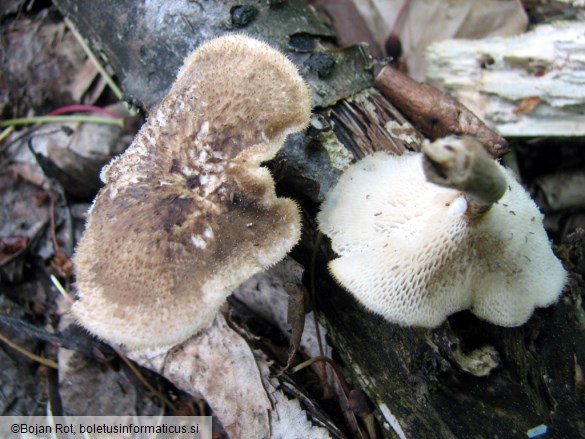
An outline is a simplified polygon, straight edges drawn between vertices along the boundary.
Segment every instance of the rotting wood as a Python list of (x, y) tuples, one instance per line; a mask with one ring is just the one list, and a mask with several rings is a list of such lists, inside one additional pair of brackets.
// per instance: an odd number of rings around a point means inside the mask
[(339, 102), (331, 108), (330, 117), (335, 135), (352, 154), (358, 159), (377, 151), (386, 151), (390, 153), (399, 155), (406, 151), (418, 151), (424, 138), (396, 108), (373, 87), (365, 90)]
[(585, 119), (583, 109), (585, 105), (585, 73), (583, 66), (582, 54), (585, 49), (585, 22), (575, 21), (541, 25), (521, 36), (502, 38), (491, 38), (480, 40), (448, 40), (431, 45), (427, 51), (428, 65), (426, 75), (429, 81), (466, 105), (490, 127), (509, 137), (552, 136), (585, 136)]

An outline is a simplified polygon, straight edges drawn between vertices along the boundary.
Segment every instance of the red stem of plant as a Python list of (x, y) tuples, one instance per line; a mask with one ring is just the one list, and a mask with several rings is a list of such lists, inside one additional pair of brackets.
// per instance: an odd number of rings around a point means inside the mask
[(54, 116), (69, 113), (82, 111), (100, 113), (108, 116), (114, 118), (119, 119), (123, 117), (119, 115), (103, 108), (91, 105), (77, 104), (62, 107), (55, 110), (48, 114), (50, 116)]
[(390, 35), (396, 35), (396, 32), (399, 24), (403, 17), (405, 11), (410, 2), (410, 0), (404, 0), (393, 25)]

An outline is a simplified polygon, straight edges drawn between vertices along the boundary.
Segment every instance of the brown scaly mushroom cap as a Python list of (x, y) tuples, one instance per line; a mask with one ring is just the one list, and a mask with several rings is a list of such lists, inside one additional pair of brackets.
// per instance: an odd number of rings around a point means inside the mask
[[(348, 169), (327, 196), (318, 218), (321, 230), (331, 238), (332, 247), (341, 257), (330, 262), (330, 269), (335, 278), (367, 308), (394, 323), (426, 327), (437, 327), (452, 313), (467, 309), (483, 319), (502, 326), (516, 326), (525, 323), (536, 307), (548, 306), (557, 300), (566, 282), (566, 272), (552, 251), (542, 222), (543, 216), (528, 194), (509, 171), (492, 160), (471, 175), (475, 162), (466, 155), (471, 151), (479, 152), (472, 138), (449, 137), (424, 146), (425, 154), (406, 154), (402, 156), (392, 156), (382, 152), (366, 157)], [(426, 180), (438, 167), (443, 167), (431, 178), (443, 185), (443, 178), (459, 189), (443, 187)], [(477, 176), (491, 168), (493, 179), (478, 185)], [(487, 188), (495, 197), (491, 200), (482, 188)], [(434, 162), (423, 171), (423, 161)]]
[(258, 166), (262, 162), (271, 159), (281, 147), (287, 135), (305, 128), (310, 118), (311, 94), (295, 66), (282, 54), (263, 43), (243, 35), (232, 35), (210, 40), (188, 57), (169, 93), (151, 114), (127, 151), (103, 169), (101, 176), (105, 186), (98, 194), (89, 213), (86, 229), (74, 255), (79, 299), (73, 306), (73, 312), (82, 326), (107, 341), (133, 348), (168, 346), (182, 341), (210, 324), (227, 295), (249, 277), (282, 259), (300, 238), (300, 219), (297, 206), (291, 199), (276, 198), (273, 180), (268, 170)]

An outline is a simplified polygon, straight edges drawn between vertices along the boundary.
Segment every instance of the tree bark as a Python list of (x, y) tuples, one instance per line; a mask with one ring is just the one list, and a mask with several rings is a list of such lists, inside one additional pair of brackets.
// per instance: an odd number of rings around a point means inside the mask
[[(108, 59), (128, 96), (148, 110), (164, 96), (185, 56), (204, 41), (225, 32), (242, 32), (260, 38), (283, 51), (296, 63), (314, 92), (315, 116), (306, 134), (291, 137), (282, 153), (269, 165), (279, 178), (278, 190), (298, 200), (305, 215), (303, 238), (292, 254), (315, 278), (314, 292), (319, 316), (336, 351), (335, 359), (354, 388), (362, 388), (371, 400), (383, 437), (432, 438), (464, 438), (525, 437), (528, 429), (546, 423), (551, 438), (585, 437), (585, 401), (582, 369), (585, 365), (585, 314), (582, 307), (583, 281), (575, 272), (558, 305), (537, 311), (528, 323), (518, 328), (502, 328), (480, 321), (468, 312), (457, 313), (435, 331), (395, 326), (366, 311), (331, 278), (325, 265), (334, 257), (325, 238), (316, 250), (317, 234), (314, 218), (319, 204), (351, 158), (359, 158), (381, 148), (399, 154), (406, 150), (418, 150), (423, 137), (390, 101), (373, 89), (372, 61), (364, 45), (337, 49), (333, 33), (303, 0), (242, 2), (216, 1), (174, 3), (127, 0), (103, 5), (87, 0), (56, 0), (57, 7), (71, 20), (92, 45)], [(583, 267), (582, 247), (585, 240), (582, 233), (562, 248), (564, 260), (571, 266)], [(489, 354), (492, 364), (473, 362), (481, 354)], [(489, 368), (487, 376), (476, 376), (478, 364)]]

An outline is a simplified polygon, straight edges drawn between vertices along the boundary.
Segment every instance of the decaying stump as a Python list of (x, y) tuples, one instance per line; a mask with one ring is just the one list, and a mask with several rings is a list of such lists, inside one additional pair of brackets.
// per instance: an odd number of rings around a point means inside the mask
[(583, 88), (584, 76), (582, 54), (585, 47), (583, 36), (585, 23), (575, 21), (541, 25), (520, 36), (491, 38), (480, 40), (452, 40), (434, 44), (429, 47), (428, 56), (427, 78), (440, 88), (448, 91), (479, 115), (492, 127), (497, 128), (502, 135), (511, 137), (550, 136), (568, 137), (585, 135), (585, 120), (582, 109), (585, 99)]
[[(314, 290), (318, 313), (335, 350), (334, 357), (353, 387), (363, 389), (369, 398), (381, 427), (379, 433), (387, 437), (430, 438), (463, 438), (526, 437), (526, 431), (542, 423), (548, 425), (550, 438), (585, 436), (585, 405), (582, 369), (585, 365), (585, 319), (581, 302), (584, 285), (580, 275), (573, 275), (558, 305), (537, 312), (527, 324), (518, 328), (502, 328), (481, 321), (466, 312), (457, 313), (436, 330), (405, 328), (390, 324), (366, 311), (329, 276), (326, 265), (333, 255), (324, 239), (316, 250), (317, 234), (314, 217), (322, 198), (350, 161), (380, 149), (395, 152), (418, 149), (424, 135), (414, 127), (417, 122), (404, 116), (395, 106), (401, 104), (385, 97), (373, 87), (373, 64), (366, 47), (336, 48), (334, 34), (304, 1), (239, 2), (217, 1), (175, 3), (126, 1), (101, 6), (89, 1), (57, 0), (56, 4), (98, 51), (104, 54), (117, 74), (128, 97), (148, 109), (157, 103), (171, 84), (184, 57), (207, 39), (228, 32), (243, 32), (262, 39), (286, 53), (295, 62), (314, 91), (315, 115), (305, 135), (291, 136), (283, 152), (269, 165), (280, 179), (279, 189), (299, 202), (305, 214), (302, 242), (291, 253), (305, 268), (306, 285), (314, 269)], [(583, 234), (576, 234), (561, 252), (569, 269), (582, 266)]]

